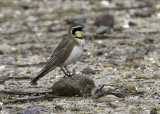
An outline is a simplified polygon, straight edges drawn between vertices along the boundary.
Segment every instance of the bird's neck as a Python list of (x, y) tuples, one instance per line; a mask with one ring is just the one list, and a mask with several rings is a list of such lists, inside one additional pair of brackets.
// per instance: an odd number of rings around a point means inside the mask
[(79, 44), (82, 46), (84, 46), (85, 41), (83, 37), (82, 39), (76, 38), (76, 40), (78, 43)]

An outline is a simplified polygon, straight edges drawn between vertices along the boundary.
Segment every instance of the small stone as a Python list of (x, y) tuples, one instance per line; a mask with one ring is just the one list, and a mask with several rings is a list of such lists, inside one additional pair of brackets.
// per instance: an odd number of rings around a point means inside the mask
[(151, 109), (150, 114), (158, 114), (158, 112), (156, 112), (160, 109), (156, 108), (152, 108), (154, 109)]
[(132, 77), (132, 73), (128, 72), (124, 72), (123, 74), (122, 72), (122, 75), (125, 79), (130, 78)]
[(76, 112), (81, 111), (81, 108), (75, 107), (71, 108), (70, 109), (70, 110)]
[(5, 80), (9, 78), (6, 76), (0, 76), (0, 80)]
[(63, 110), (63, 105), (56, 105), (55, 108), (57, 110)]
[(74, 75), (71, 76), (73, 77), (65, 77), (61, 79), (52, 86), (52, 91), (53, 95), (64, 96), (84, 96), (91, 95), (91, 91), (95, 86), (94, 81), (87, 76), (78, 74), (74, 74)]
[(131, 56), (127, 56), (126, 59), (126, 61), (133, 61), (134, 59), (135, 58)]
[(85, 22), (87, 18), (85, 15), (80, 15), (76, 16), (71, 19), (72, 21), (76, 21)]
[(132, 26), (136, 26), (137, 24), (137, 23), (133, 21), (129, 21), (129, 25)]
[(82, 74), (95, 74), (96, 72), (92, 69), (89, 67), (85, 68), (84, 68), (82, 72)]
[(102, 66), (107, 67), (114, 67), (115, 65), (116, 64), (112, 64), (108, 63), (110, 64), (105, 64)]
[(99, 41), (95, 41), (95, 47), (98, 49), (105, 48), (106, 46), (106, 44), (101, 40), (97, 40)]
[(28, 56), (26, 55), (21, 55), (21, 58), (28, 58)]
[(113, 95), (107, 95), (105, 96), (100, 98), (95, 101), (102, 103), (103, 102), (111, 102), (118, 101), (122, 101), (123, 99)]
[(152, 14), (146, 11), (140, 11), (142, 10), (135, 12), (134, 16), (137, 17), (142, 17), (143, 18), (148, 17), (152, 16), (150, 15)]
[(147, 36), (144, 40), (145, 43), (153, 43), (154, 42), (154, 38), (151, 36)]
[(0, 51), (0, 55), (4, 54), (4, 53), (1, 49)]
[(102, 13), (104, 14), (101, 14), (97, 16), (96, 17), (94, 25), (99, 26), (103, 25), (104, 26), (113, 27), (115, 22), (114, 16), (110, 14), (106, 13)]
[(106, 33), (110, 34), (111, 32), (111, 28), (106, 26), (101, 26), (97, 28), (95, 32), (97, 34), (102, 34)]
[(113, 29), (115, 31), (122, 31), (123, 29), (123, 27), (118, 25), (115, 25)]
[(97, 51), (96, 50), (95, 55), (99, 56), (103, 55), (103, 51)]
[(31, 107), (18, 111), (17, 114), (40, 114), (40, 109), (41, 109), (43, 108), (38, 106), (34, 106), (32, 107)]
[(154, 74), (152, 78), (153, 79), (160, 79), (160, 75), (156, 74)]
[(114, 53), (106, 53), (104, 54), (106, 59), (108, 58), (112, 58), (117, 55)]
[(146, 69), (146, 65), (144, 64), (136, 64), (135, 63), (134, 68), (139, 68), (143, 70)]
[(116, 7), (117, 6), (121, 8), (124, 8), (125, 6), (126, 5), (122, 2), (118, 2), (120, 3), (116, 3)]
[(10, 46), (7, 44), (0, 44), (0, 48), (1, 52), (5, 53), (3, 52), (9, 52), (11, 50), (11, 46)]
[(140, 35), (136, 30), (129, 28), (131, 29), (128, 29), (125, 31), (131, 35), (135, 36), (139, 36)]
[(132, 85), (127, 85), (125, 88), (129, 91), (133, 93), (137, 92), (136, 91), (136, 87)]
[(2, 109), (3, 103), (1, 101), (0, 104), (0, 112)]
[(101, 6), (105, 8), (109, 7), (110, 3), (108, 2), (110, 1), (104, 0), (101, 1)]

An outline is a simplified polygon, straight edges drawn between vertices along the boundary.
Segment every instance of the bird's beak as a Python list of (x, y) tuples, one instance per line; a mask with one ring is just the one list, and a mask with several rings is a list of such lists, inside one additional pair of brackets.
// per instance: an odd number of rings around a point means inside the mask
[(83, 36), (82, 31), (76, 31), (75, 34), (76, 37), (82, 37)]

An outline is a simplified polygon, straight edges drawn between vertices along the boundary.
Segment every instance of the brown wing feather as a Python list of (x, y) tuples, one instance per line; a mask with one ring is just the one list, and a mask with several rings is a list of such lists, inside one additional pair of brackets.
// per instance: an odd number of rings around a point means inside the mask
[(39, 73), (31, 82), (32, 85), (35, 84), (36, 81), (51, 71), (56, 67), (59, 66), (61, 66), (69, 56), (71, 51), (72, 51), (73, 48), (77, 43), (74, 39), (70, 38), (64, 38), (57, 47), (52, 54), (50, 59), (49, 60), (46, 64), (45, 66)]

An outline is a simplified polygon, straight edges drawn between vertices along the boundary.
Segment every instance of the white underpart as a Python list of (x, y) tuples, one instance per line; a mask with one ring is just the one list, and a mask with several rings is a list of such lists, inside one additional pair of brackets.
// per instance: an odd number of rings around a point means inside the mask
[(81, 55), (83, 51), (84, 47), (84, 39), (76, 39), (78, 43), (80, 43), (79, 47), (78, 45), (74, 46), (71, 52), (71, 53), (67, 59), (64, 63), (63, 65), (66, 66), (72, 63), (73, 62), (75, 62)]

